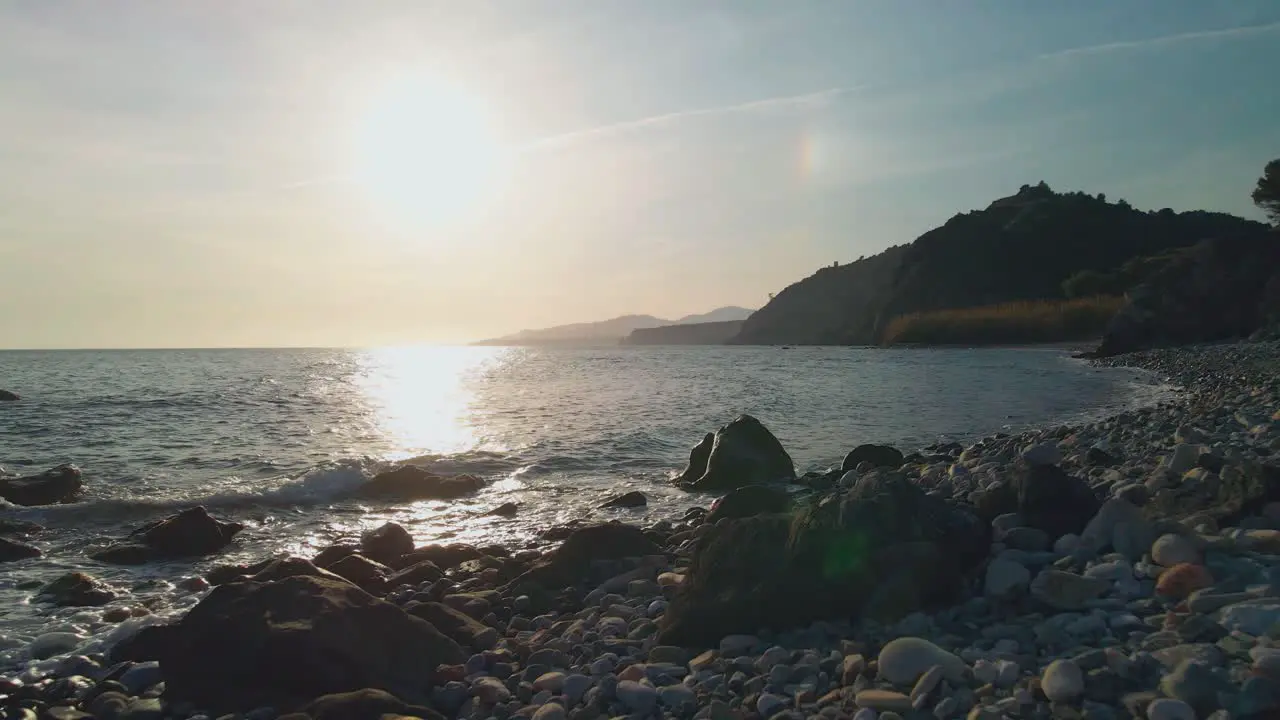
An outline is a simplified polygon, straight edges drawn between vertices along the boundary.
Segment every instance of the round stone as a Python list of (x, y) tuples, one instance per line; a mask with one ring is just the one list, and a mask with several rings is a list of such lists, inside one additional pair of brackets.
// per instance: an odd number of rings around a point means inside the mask
[(630, 710), (641, 715), (647, 715), (656, 706), (658, 698), (656, 688), (630, 680), (619, 681), (616, 691), (617, 698)]
[(1169, 698), (1158, 698), (1150, 703), (1147, 708), (1147, 720), (1196, 720), (1196, 714), (1191, 706), (1180, 700)]
[(1195, 591), (1211, 586), (1214, 581), (1208, 569), (1201, 565), (1189, 563), (1182, 563), (1173, 566), (1160, 575), (1156, 585), (1156, 593), (1162, 596), (1175, 599), (1183, 599)]
[(956, 682), (961, 681), (968, 667), (962, 659), (930, 642), (919, 637), (902, 637), (894, 640), (885, 645), (878, 658), (879, 676), (892, 684), (904, 686), (915, 684), (919, 677), (935, 665), (942, 665), (945, 678)]
[(757, 711), (761, 717), (766, 718), (771, 717), (786, 708), (789, 704), (787, 698), (768, 693), (762, 693), (757, 700), (756, 707)]
[(1199, 554), (1191, 541), (1183, 536), (1175, 534), (1166, 534), (1159, 537), (1153, 544), (1151, 550), (1152, 559), (1158, 564), (1167, 567), (1171, 567), (1185, 563), (1196, 563), (1199, 558)]
[(984, 594), (989, 598), (1000, 599), (1013, 597), (1023, 593), (1029, 588), (1032, 577), (1030, 571), (1022, 565), (1011, 560), (996, 558), (990, 562), (987, 569), (984, 586)]
[(77, 647), (84, 639), (81, 635), (70, 632), (49, 632), (36, 637), (27, 650), (33, 659), (45, 659), (57, 655), (69, 652)]
[(906, 695), (893, 691), (877, 689), (868, 689), (855, 694), (855, 704), (861, 708), (869, 708), (881, 712), (889, 711), (908, 712), (912, 709), (911, 699)]
[(534, 683), (535, 690), (547, 690), (553, 693), (559, 693), (563, 687), (566, 679), (566, 674), (562, 672), (554, 671), (543, 674), (536, 679)]
[(1044, 672), (1041, 679), (1041, 688), (1047, 698), (1054, 702), (1069, 702), (1079, 697), (1084, 691), (1084, 678), (1081, 669), (1077, 664), (1070, 660), (1059, 659), (1051, 663)]
[(566, 720), (566, 714), (564, 707), (557, 703), (546, 703), (540, 707), (533, 715), (533, 720)]

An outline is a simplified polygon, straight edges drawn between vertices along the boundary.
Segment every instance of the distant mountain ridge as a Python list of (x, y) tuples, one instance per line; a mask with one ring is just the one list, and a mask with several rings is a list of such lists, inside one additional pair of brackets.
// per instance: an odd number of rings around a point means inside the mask
[(626, 315), (601, 321), (567, 324), (548, 328), (523, 330), (513, 334), (474, 342), (473, 345), (507, 346), (577, 344), (617, 344), (636, 330), (675, 325), (684, 325), (745, 320), (753, 311), (746, 308), (726, 306), (705, 313), (688, 315), (674, 321), (649, 315)]

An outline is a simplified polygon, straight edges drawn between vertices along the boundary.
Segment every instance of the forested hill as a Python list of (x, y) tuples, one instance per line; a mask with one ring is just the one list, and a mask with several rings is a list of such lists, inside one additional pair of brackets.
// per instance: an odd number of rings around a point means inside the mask
[(749, 318), (732, 342), (740, 344), (876, 344), (892, 317), (911, 312), (973, 307), (1013, 301), (1063, 298), (1063, 281), (1080, 272), (1112, 273), (1130, 260), (1188, 246), (1206, 238), (1238, 236), (1265, 232), (1266, 225), (1227, 214), (1199, 211), (1177, 213), (1169, 209), (1148, 212), (1136, 210), (1123, 201), (1108, 203), (1105, 197), (1076, 192), (1056, 193), (1043, 183), (1024, 186), (1017, 194), (992, 202), (987, 208), (957, 215), (912, 242), (848, 264), (827, 267), (783, 290)]

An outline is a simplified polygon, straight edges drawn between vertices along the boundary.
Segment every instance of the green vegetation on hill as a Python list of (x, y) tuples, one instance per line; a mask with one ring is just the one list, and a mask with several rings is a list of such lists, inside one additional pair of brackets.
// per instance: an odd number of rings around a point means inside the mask
[[(732, 342), (746, 344), (878, 344), (894, 318), (907, 314), (1026, 301), (1065, 299), (1064, 281), (1087, 271), (1095, 273), (1073, 283), (1073, 295), (1124, 293), (1130, 280), (1139, 280), (1170, 251), (1186, 247), (1206, 238), (1248, 235), (1263, 232), (1263, 224), (1226, 214), (1209, 212), (1139, 211), (1123, 201), (1110, 202), (1103, 196), (1077, 192), (1057, 193), (1042, 183), (1023, 186), (1017, 194), (997, 200), (984, 209), (959, 214), (912, 242), (848, 264), (827, 267), (781, 291), (748, 319)], [(1076, 287), (1097, 280), (1095, 288)]]
[(1093, 340), (1102, 336), (1107, 324), (1124, 302), (1121, 296), (1097, 296), (1067, 300), (1020, 301), (980, 307), (908, 313), (894, 318), (887, 326), (882, 341), (885, 345), (917, 344), (934, 345), (964, 345), (1025, 344)]

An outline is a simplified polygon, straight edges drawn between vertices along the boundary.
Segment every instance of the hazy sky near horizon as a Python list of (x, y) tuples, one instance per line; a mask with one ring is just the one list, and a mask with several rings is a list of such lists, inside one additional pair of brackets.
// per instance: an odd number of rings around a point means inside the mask
[(732, 304), (758, 308), (773, 293), (824, 266), (880, 251), (1034, 181), (1126, 199), (1139, 208), (1213, 209), (1260, 218), (1248, 196), (1266, 161), (1280, 155), (1280, 4), (1272, 0), (1082, 0), (1050, 3), (1015, 0), (579, 0), (428, 2), (424, 0), (232, 0), (157, 3), (146, 0), (8, 0), (0, 12), (0, 347), (143, 347), (353, 345), (464, 341), (531, 328), (641, 312), (670, 318)]

